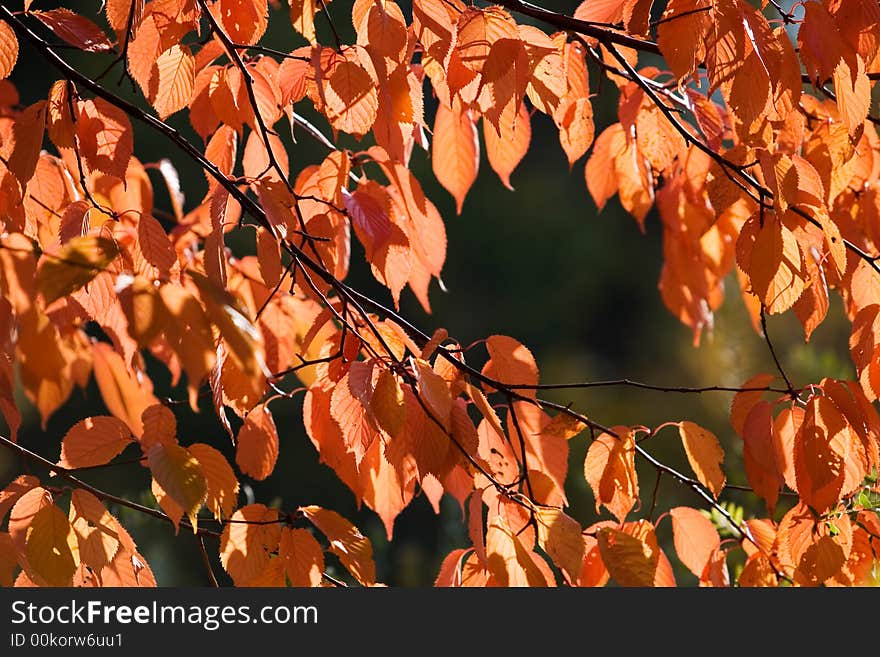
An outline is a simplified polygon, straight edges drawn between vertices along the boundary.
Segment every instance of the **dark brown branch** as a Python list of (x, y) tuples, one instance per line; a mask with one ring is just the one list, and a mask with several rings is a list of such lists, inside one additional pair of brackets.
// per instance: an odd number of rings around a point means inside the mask
[(211, 586), (215, 588), (219, 588), (219, 585), (215, 575), (205, 545), (203, 536), (198, 536), (197, 539), (203, 561)]
[(777, 369), (788, 387), (787, 391), (790, 396), (795, 397), (797, 393), (780, 362), (768, 333), (767, 329), (765, 308), (762, 303), (760, 313), (760, 319), (763, 336)]
[[(167, 522), (173, 525), (174, 521), (163, 512), (106, 492), (95, 487), (81, 480), (72, 474), (69, 470), (50, 461), (1, 435), (0, 444), (14, 451), (33, 462), (41, 465), (74, 485), (91, 493), (103, 501), (114, 503)], [(201, 527), (194, 530), (197, 534), (217, 537), (221, 536), (218, 532)], [(187, 519), (182, 519), (180, 525), (191, 530), (194, 529)]]
[(576, 32), (605, 42), (627, 47), (640, 51), (657, 55), (661, 54), (659, 48), (655, 42), (636, 38), (602, 24), (588, 22), (542, 8), (521, 0), (495, 0), (495, 3), (517, 13), (531, 17), (564, 30)]
[(547, 390), (584, 389), (604, 387), (616, 387), (623, 386), (655, 391), (672, 393), (732, 392), (736, 393), (754, 391), (789, 393), (789, 390), (770, 386), (750, 386), (740, 387), (715, 385), (699, 387), (671, 386), (652, 385), (628, 379), (616, 379), (618, 380), (595, 381), (554, 384), (508, 384), (506, 388), (513, 389)]

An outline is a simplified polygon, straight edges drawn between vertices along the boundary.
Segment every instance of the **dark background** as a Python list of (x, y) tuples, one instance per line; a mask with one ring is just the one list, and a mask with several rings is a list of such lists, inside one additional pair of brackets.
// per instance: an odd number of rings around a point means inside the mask
[[(692, 333), (667, 312), (656, 289), (662, 262), (660, 221), (654, 212), (649, 215), (644, 236), (615, 198), (598, 214), (584, 183), (584, 157), (570, 171), (551, 118), (535, 113), (531, 150), (511, 178), (516, 192), (505, 190), (482, 155), (480, 173), (458, 217), (451, 197), (435, 182), (428, 154), (416, 148), (410, 166), (445, 219), (449, 248), (443, 277), (448, 293), (431, 284), (432, 315), (426, 315), (409, 292), (403, 292), (402, 313), (427, 332), (443, 326), (464, 345), (497, 332), (515, 337), (531, 348), (540, 366), (542, 383), (628, 378), (670, 386), (739, 385), (756, 373), (776, 371), (763, 339), (752, 330), (734, 276), (727, 278), (725, 302), (699, 348), (692, 347)], [(396, 520), (393, 543), (388, 542), (378, 517), (367, 508), (357, 509), (353, 495), (319, 459), (302, 428), (301, 397), (272, 406), (281, 439), (280, 458), (272, 476), (261, 484), (242, 477), (242, 504), (252, 500), (289, 509), (308, 503), (333, 508), (352, 520), (373, 542), (379, 579), (391, 585), (430, 586), (445, 553), (469, 543), (458, 505), (446, 496), (438, 518), (421, 495)], [(745, 484), (740, 442), (728, 423), (730, 393), (690, 395), (609, 388), (546, 394), (547, 399), (569, 403), (601, 423), (651, 425), (688, 418), (716, 432), (728, 454), (724, 467), (730, 483)], [(847, 351), (848, 326), (835, 295), (829, 315), (807, 345), (794, 314), (768, 320), (768, 327), (781, 359), (797, 387), (825, 376), (854, 377)], [(183, 532), (176, 539), (169, 525), (123, 508), (111, 509), (135, 538), (162, 586), (207, 585), (195, 538)], [(38, 415), (19, 389), (18, 400), (25, 419), (18, 438), (22, 444), (53, 460), (58, 457), (62, 435), (81, 417), (107, 413), (93, 380), (84, 391), (76, 389), (67, 404), (53, 415), (45, 431), (40, 429)], [(202, 172), (159, 137), (135, 123), (135, 154), (145, 163), (169, 157), (178, 169), (189, 210), (203, 197), (206, 187)], [(182, 443), (209, 442), (234, 460), (231, 446), (209, 403), (196, 415), (184, 404), (174, 406)], [(12, 78), (25, 105), (44, 98), (57, 75), (24, 43)], [(587, 438), (572, 439), (567, 490), (571, 515), (585, 526), (597, 519), (592, 495), (582, 475)], [(100, 487), (153, 506), (148, 471), (136, 464), (90, 474), (86, 480)], [(322, 160), (327, 151), (300, 131), (294, 145), (286, 123), (276, 126), (288, 147), (292, 173)], [(270, 29), (260, 44), (287, 51), (306, 43), (290, 27), (285, 2), (270, 15)], [(690, 472), (675, 429), (666, 429), (645, 445), (656, 457), (686, 472)], [(351, 284), (383, 301), (391, 301), (388, 292), (373, 280), (359, 244), (353, 243)], [(594, 101), (597, 134), (615, 120), (617, 91), (606, 79)], [(660, 484), (658, 513), (678, 504), (700, 506), (695, 496), (666, 477)], [(83, 72), (93, 76), (107, 68), (109, 57), (65, 50), (61, 54)], [(170, 388), (165, 367), (152, 360), (149, 371), (159, 396), (186, 399), (185, 387)], [(342, 39), (351, 43), (350, 2), (337, 0), (328, 7)], [(143, 105), (118, 66), (102, 82), (113, 91)], [(746, 514), (766, 512), (755, 496), (730, 490), (723, 498), (745, 507)], [(17, 457), (0, 451), (0, 485), (22, 472)], [(647, 507), (656, 476), (653, 469), (639, 467), (642, 496)], [(191, 140), (201, 145), (182, 110), (168, 120)], [(84, 15), (96, 16), (99, 1), (64, 3)], [(666, 520), (657, 530), (668, 554), (672, 556), (670, 523)], [(296, 108), (329, 135), (328, 125), (303, 103)], [(334, 43), (323, 15), (316, 18), (320, 43)], [(160, 179), (153, 176), (157, 207), (169, 208)], [(543, 2), (547, 8), (573, 13), (577, 2)], [(677, 567), (678, 583), (695, 584), (695, 577)], [(591, 66), (591, 90), (599, 90), (597, 70)], [(432, 125), (434, 102), (426, 97), (426, 113)], [(34, 8), (51, 8), (59, 3), (37, 0)], [(347, 147), (368, 147), (368, 142), (342, 141)], [(44, 36), (51, 36), (35, 21), (28, 22)], [(733, 551), (730, 561), (734, 567), (742, 558)], [(209, 541), (209, 553), (216, 555), (216, 543)], [(408, 2), (401, 4), (409, 20)], [(225, 577), (217, 561), (215, 571)]]

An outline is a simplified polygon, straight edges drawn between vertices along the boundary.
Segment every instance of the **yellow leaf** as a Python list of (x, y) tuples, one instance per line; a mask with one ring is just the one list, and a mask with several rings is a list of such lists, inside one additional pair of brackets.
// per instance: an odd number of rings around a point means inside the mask
[(211, 510), (217, 520), (228, 518), (231, 514), (236, 505), (239, 488), (239, 483), (235, 476), (234, 472), (225, 457), (217, 449), (202, 443), (195, 443), (188, 447), (189, 452), (198, 460), (206, 480), (207, 486), (206, 506)]
[(653, 529), (645, 520), (635, 524), (645, 523), (635, 536), (625, 531), (612, 528), (603, 528), (598, 535), (600, 554), (612, 578), (620, 585), (626, 587), (645, 587), (654, 585), (659, 558), (659, 549)]
[(218, 329), (229, 347), (230, 354), (246, 374), (253, 375), (263, 370), (260, 335), (243, 308), (231, 294), (217, 285), (206, 276), (193, 270), (186, 271), (200, 291), (202, 300), (205, 304), (211, 321)]
[(316, 10), (316, 0), (290, 0), (290, 18), (292, 26), (313, 45), (316, 45), (316, 35), (314, 21)]
[(559, 413), (545, 426), (541, 430), (542, 435), (569, 440), (580, 434), (587, 426), (584, 422), (565, 413)]
[(74, 556), (71, 546), (76, 544), (76, 539), (67, 517), (55, 504), (41, 508), (33, 518), (27, 531), (26, 556), (31, 569), (50, 586), (70, 586), (78, 564)]
[(685, 421), (679, 424), (679, 431), (688, 460), (699, 481), (708, 488), (716, 499), (725, 485), (726, 477), (720, 467), (725, 455), (716, 436), (711, 432), (691, 422)]
[(37, 273), (37, 285), (44, 298), (47, 305), (60, 298), (69, 294), (82, 287), (108, 266), (118, 256), (118, 247), (113, 240), (103, 237), (89, 235), (81, 237), (75, 237), (68, 241), (57, 255), (45, 254), (41, 265)]
[(549, 507), (537, 507), (536, 512), (539, 545), (550, 557), (557, 566), (565, 572), (570, 582), (576, 582), (581, 571), (585, 554), (585, 545), (580, 524), (560, 509)]
[(170, 497), (181, 506), (189, 517), (195, 531), (197, 523), (196, 513), (207, 495), (207, 485), (205, 476), (199, 463), (193, 455), (186, 449), (177, 445), (156, 443), (149, 451), (148, 456), (149, 466), (155, 480)]
[(72, 492), (71, 500), (70, 515), (73, 530), (76, 535), (80, 561), (96, 571), (111, 563), (120, 545), (119, 535), (116, 529), (117, 522), (97, 497), (85, 490), (77, 489)]

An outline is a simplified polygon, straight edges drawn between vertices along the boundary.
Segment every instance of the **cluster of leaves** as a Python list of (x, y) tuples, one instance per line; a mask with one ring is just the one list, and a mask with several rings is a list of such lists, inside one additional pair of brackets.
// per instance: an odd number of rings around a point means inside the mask
[[(670, 0), (662, 13), (650, 0), (584, 1), (571, 18), (512, 0), (483, 8), (456, 0), (413, 0), (410, 21), (392, 0), (355, 0), (350, 12), (356, 43), (319, 44), (314, 22), (324, 0), (290, 0), (289, 23), (309, 44), (285, 54), (258, 45), (268, 26), (269, 0), (106, 0), (103, 16), (85, 16), (68, 9), (38, 10), (25, 0), (22, 13), (0, 8), (0, 406), (11, 433), (4, 446), (59, 475), (63, 488), (23, 474), (0, 493), (0, 581), (5, 585), (155, 585), (147, 560), (104, 504), (127, 506), (219, 541), (219, 560), (236, 585), (339, 585), (324, 569), (328, 552), (362, 585), (376, 584), (370, 542), (336, 512), (309, 505), (289, 512), (256, 504), (239, 507), (239, 478), (269, 478), (279, 455), (279, 435), (269, 406), (304, 392), (303, 424), (321, 459), (383, 522), (390, 540), (397, 515), (420, 493), (437, 509), (444, 493), (460, 504), (472, 544), (446, 556), (437, 585), (675, 585), (673, 570), (654, 532), (660, 520), (629, 518), (641, 504), (636, 457), (691, 489), (713, 514), (685, 506), (669, 509), (677, 558), (706, 586), (730, 586), (727, 552), (742, 548), (747, 558), (738, 585), (864, 584), (877, 576), (880, 530), (876, 507), (880, 418), (872, 404), (880, 392), (879, 284), (880, 142), (869, 113), (872, 85), (880, 68), (880, 10), (869, 0), (806, 2), (800, 18), (783, 13), (778, 21), (741, 0)], [(767, 502), (768, 518), (741, 520), (722, 504), (724, 451), (713, 433), (685, 420), (655, 427), (605, 427), (573, 409), (539, 399), (539, 370), (530, 350), (512, 338), (496, 334), (465, 349), (442, 329), (425, 335), (397, 313), (346, 285), (353, 230), (375, 279), (388, 289), (396, 309), (406, 286), (429, 311), (429, 287), (447, 257), (444, 222), (408, 166), (416, 148), (430, 150), (434, 174), (461, 207), (478, 171), (481, 128), (488, 162), (505, 186), (530, 145), (531, 121), (542, 113), (554, 122), (570, 166), (586, 155), (585, 184), (600, 210), (613, 195), (641, 224), (654, 206), (663, 224), (662, 300), (698, 339), (722, 301), (725, 280), (734, 269), (757, 331), (762, 332), (765, 313), (796, 312), (808, 337), (828, 312), (830, 289), (839, 292), (852, 326), (851, 350), (859, 381), (828, 380), (795, 389), (787, 376), (758, 375), (740, 387), (731, 411), (751, 489)], [(84, 418), (65, 433), (57, 463), (16, 444), (21, 415), (12, 392), (18, 382), (45, 422), (93, 374), (110, 415)], [(174, 412), (155, 395), (145, 367), (146, 352), (166, 366), (174, 382), (186, 381), (193, 410), (205, 390), (235, 446), (235, 468), (215, 445), (179, 442)], [(113, 464), (129, 445), (138, 450), (160, 512), (84, 483), (80, 472)], [(147, 113), (72, 69), (40, 33), (124, 68), (153, 110)], [(570, 439), (591, 437), (583, 472), (600, 509), (614, 517), (585, 528), (565, 512)], [(21, 41), (61, 73), (45, 99), (23, 106), (11, 81)], [(277, 130), (285, 122), (329, 147), (325, 160), (294, 172)], [(694, 478), (656, 461), (641, 443), (667, 426), (677, 427)], [(618, 120), (595, 136), (588, 63), (619, 92)], [(134, 154), (133, 119), (144, 123), (176, 148), (172, 159), (143, 164)], [(185, 209), (175, 164), (202, 167), (209, 190), (195, 206)], [(372, 144), (359, 151), (341, 150), (296, 111), (300, 103), (317, 110), (332, 130)], [(183, 111), (205, 146), (193, 145), (163, 121)], [(224, 243), (231, 230), (252, 240), (254, 256), (234, 257)], [(148, 170), (156, 170), (167, 187), (171, 208), (156, 209)], [(560, 29), (552, 34), (515, 20), (509, 9)], [(781, 491), (798, 498), (777, 523), (773, 518)]]

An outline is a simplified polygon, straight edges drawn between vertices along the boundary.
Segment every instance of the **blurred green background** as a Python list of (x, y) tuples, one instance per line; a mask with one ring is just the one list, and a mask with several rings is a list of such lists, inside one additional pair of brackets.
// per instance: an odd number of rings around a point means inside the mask
[[(758, 372), (776, 372), (764, 341), (752, 330), (734, 277), (728, 278), (725, 302), (699, 348), (692, 347), (692, 333), (667, 312), (656, 289), (662, 262), (660, 222), (654, 212), (648, 217), (644, 236), (614, 198), (599, 214), (584, 185), (584, 158), (570, 170), (551, 119), (535, 113), (531, 150), (511, 178), (516, 192), (505, 190), (482, 156), (480, 173), (458, 217), (451, 197), (435, 182), (428, 154), (416, 148), (411, 167), (447, 222), (448, 252), (443, 277), (448, 293), (431, 284), (432, 315), (426, 315), (409, 292), (403, 292), (402, 313), (428, 333), (443, 326), (464, 345), (495, 333), (511, 335), (531, 348), (540, 366), (542, 383), (629, 378), (668, 386), (739, 385)], [(300, 398), (272, 405), (281, 438), (280, 457), (275, 471), (266, 483), (243, 478), (242, 504), (253, 500), (290, 509), (312, 503), (335, 509), (352, 520), (373, 542), (379, 580), (390, 585), (430, 586), (446, 553), (469, 543), (458, 504), (445, 496), (439, 518), (421, 495), (396, 520), (393, 543), (388, 542), (378, 517), (366, 508), (357, 509), (352, 494), (318, 458), (302, 427)], [(728, 422), (730, 393), (690, 395), (609, 388), (546, 394), (546, 398), (573, 405), (601, 423), (651, 425), (688, 418), (717, 433), (727, 453), (725, 468), (730, 483), (745, 484), (740, 442)], [(848, 326), (835, 296), (829, 316), (805, 345), (800, 325), (792, 314), (768, 320), (769, 331), (788, 372), (797, 386), (828, 376), (853, 377), (847, 351)], [(122, 508), (111, 509), (134, 536), (162, 586), (207, 585), (196, 539), (184, 532), (176, 538), (169, 525)], [(82, 416), (107, 413), (93, 381), (84, 392), (77, 389), (42, 431), (35, 410), (18, 391), (24, 420), (19, 442), (50, 459), (58, 458), (60, 438)], [(135, 154), (145, 163), (169, 157), (178, 169), (189, 209), (203, 197), (206, 187), (203, 174), (161, 138), (135, 123)], [(184, 404), (174, 406), (182, 442), (208, 441), (234, 460), (231, 444), (208, 403), (197, 415)], [(582, 475), (587, 433), (572, 441), (568, 483), (569, 513), (585, 526), (597, 520), (593, 498)], [(58, 75), (25, 44), (12, 78), (25, 105), (43, 98)], [(85, 477), (92, 484), (151, 505), (148, 472), (136, 464), (92, 473)], [(299, 131), (294, 145), (287, 124), (278, 123), (294, 172), (323, 158), (327, 151)], [(291, 29), (284, 1), (273, 10), (263, 45), (287, 51), (306, 43)], [(688, 473), (688, 466), (675, 429), (666, 429), (645, 445), (656, 457)], [(390, 296), (371, 276), (359, 244), (353, 244), (351, 284), (388, 303)], [(606, 80), (594, 102), (597, 134), (616, 118), (617, 89)], [(666, 477), (660, 483), (658, 513), (678, 504), (699, 505), (701, 500)], [(64, 58), (89, 76), (105, 70), (110, 58), (62, 50)], [(152, 360), (149, 371), (159, 396), (186, 399), (185, 388), (171, 389), (165, 368)], [(349, 1), (335, 0), (329, 10), (342, 39), (352, 42)], [(144, 105), (117, 66), (102, 82), (114, 92)], [(21, 472), (22, 464), (7, 451), (0, 451), (0, 485)], [(728, 491), (723, 498), (763, 515), (763, 504), (750, 494)], [(652, 469), (638, 466), (646, 515), (656, 475)], [(92, 0), (65, 4), (84, 15), (97, 15), (101, 2)], [(168, 121), (199, 145), (183, 111)], [(672, 554), (670, 523), (667, 519), (657, 530), (668, 554)], [(308, 100), (296, 107), (329, 135), (327, 123), (308, 109)], [(316, 20), (321, 44), (334, 43), (326, 22), (321, 15)], [(158, 206), (169, 208), (161, 180), (153, 177)], [(541, 4), (571, 14), (578, 3), (556, 1)], [(696, 578), (677, 567), (678, 583), (695, 584)], [(591, 65), (591, 90), (599, 90), (597, 70)], [(37, 0), (35, 8), (51, 8), (59, 3)], [(426, 115), (433, 117), (434, 100), (426, 98)], [(42, 36), (49, 34), (34, 21), (29, 22)], [(214, 571), (226, 578), (216, 558)], [(408, 3), (401, 4), (409, 19)]]

